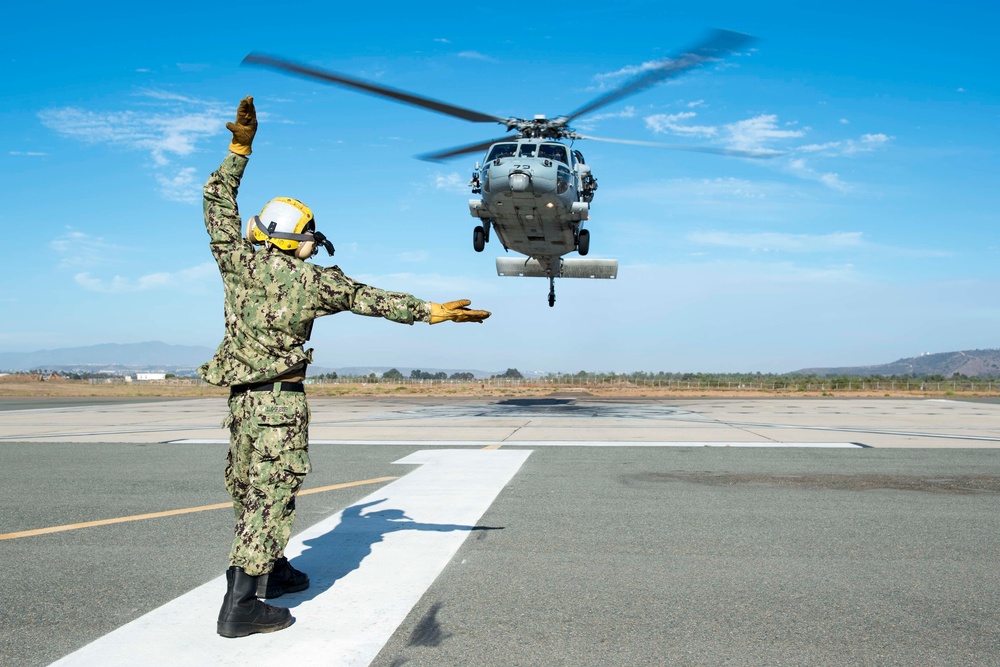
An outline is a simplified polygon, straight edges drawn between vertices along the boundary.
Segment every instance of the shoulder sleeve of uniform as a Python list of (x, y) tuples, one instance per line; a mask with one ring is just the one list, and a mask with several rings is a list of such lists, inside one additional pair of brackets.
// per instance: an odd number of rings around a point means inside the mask
[(242, 238), (242, 224), (236, 200), (241, 179), (248, 161), (246, 157), (230, 153), (223, 161), (219, 168), (211, 174), (203, 189), (204, 201), (204, 213), (206, 229), (211, 238), (211, 244), (230, 244), (239, 242)]
[(346, 311), (365, 316), (379, 317), (400, 323), (429, 322), (430, 308), (428, 303), (407, 293), (387, 291), (369, 286), (347, 277), (339, 267), (333, 266), (322, 269), (319, 275), (320, 302), (325, 314)]

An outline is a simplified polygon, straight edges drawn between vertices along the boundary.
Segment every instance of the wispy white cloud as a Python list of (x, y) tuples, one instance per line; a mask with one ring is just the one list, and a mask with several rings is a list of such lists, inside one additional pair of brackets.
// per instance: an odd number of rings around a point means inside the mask
[(797, 197), (791, 186), (779, 182), (757, 181), (728, 177), (722, 178), (682, 178), (640, 182), (617, 188), (606, 194), (609, 198), (671, 203), (675, 205), (679, 202), (707, 210), (730, 210), (734, 206), (744, 207), (786, 203)]
[(951, 257), (952, 253), (945, 250), (933, 249), (910, 248), (874, 243), (868, 240), (862, 232), (838, 232), (827, 234), (800, 234), (777, 232), (744, 232), (709, 231), (691, 233), (686, 236), (687, 240), (700, 245), (741, 249), (755, 253), (768, 254), (795, 253), (799, 254), (849, 252), (865, 251), (883, 256), (914, 258), (918, 259)]
[(848, 156), (875, 151), (887, 145), (895, 138), (882, 133), (865, 134), (857, 139), (827, 142), (822, 144), (808, 144), (794, 149), (799, 152), (819, 154), (827, 157)]
[(807, 144), (796, 147), (787, 147), (788, 141), (803, 137), (809, 128), (799, 129), (795, 122), (780, 124), (776, 114), (763, 114), (720, 126), (708, 125), (695, 125), (690, 122), (698, 116), (693, 110), (672, 114), (659, 114), (648, 116), (644, 119), (647, 127), (655, 133), (663, 133), (690, 137), (713, 138), (729, 149), (745, 151), (760, 151), (787, 150), (794, 156), (789, 159), (773, 162), (792, 176), (820, 183), (829, 188), (842, 192), (850, 191), (852, 187), (843, 181), (837, 173), (818, 169), (812, 166), (801, 154), (829, 157), (845, 157), (875, 151), (890, 143), (893, 137), (883, 133), (865, 134), (856, 139), (832, 141), (820, 144)]
[(578, 130), (592, 131), (600, 121), (618, 118), (633, 118), (636, 114), (636, 108), (633, 106), (627, 106), (619, 112), (611, 112), (596, 114), (582, 118), (574, 123)]
[(202, 138), (218, 134), (226, 122), (219, 116), (208, 113), (187, 113), (176, 115), (167, 113), (153, 114), (132, 111), (100, 113), (68, 107), (42, 111), (39, 115), (44, 125), (64, 136), (94, 144), (105, 143), (148, 152), (159, 167), (169, 164), (169, 155), (186, 156), (194, 151), (196, 142)]
[(794, 123), (779, 127), (777, 115), (764, 114), (720, 126), (710, 125), (695, 125), (690, 122), (697, 117), (697, 112), (686, 111), (675, 114), (654, 114), (644, 118), (646, 126), (655, 133), (673, 134), (683, 136), (718, 137), (727, 148), (739, 150), (756, 151), (773, 150), (775, 142), (804, 136), (805, 131), (800, 129), (789, 129)]
[(365, 284), (374, 285), (387, 290), (403, 290), (415, 295), (446, 295), (441, 299), (456, 293), (456, 286), (460, 286), (465, 293), (494, 293), (498, 291), (497, 281), (494, 276), (468, 275), (462, 276), (427, 273), (395, 272), (397, 273), (378, 274), (364, 273), (352, 276), (356, 280)]
[(644, 118), (647, 127), (655, 133), (671, 133), (684, 136), (713, 137), (717, 134), (718, 128), (711, 126), (688, 125), (684, 123), (698, 115), (694, 112), (682, 112), (675, 114), (655, 114)]
[(49, 242), (49, 247), (59, 258), (58, 267), (63, 268), (77, 268), (103, 265), (127, 251), (126, 247), (116, 244), (107, 242), (101, 237), (93, 236), (72, 227), (67, 227), (61, 235)]
[(462, 58), (486, 61), (489, 62), (498, 62), (497, 59), (475, 51), (460, 51), (457, 55)]
[(827, 252), (860, 247), (864, 241), (862, 232), (844, 232), (820, 235), (777, 233), (771, 232), (750, 233), (714, 232), (698, 232), (688, 235), (688, 240), (701, 244), (745, 249), (755, 252), (791, 252), (800, 253)]
[(622, 84), (625, 79), (644, 73), (651, 70), (663, 67), (666, 60), (661, 59), (652, 61), (645, 62), (640, 65), (627, 66), (615, 71), (604, 73), (600, 73), (594, 76), (595, 86), (596, 90), (605, 90), (612, 89)]
[(399, 258), (402, 262), (411, 263), (422, 263), (427, 262), (430, 256), (428, 251), (424, 250), (419, 250), (417, 251), (407, 251), (399, 254)]
[(109, 280), (92, 277), (89, 272), (78, 273), (74, 277), (75, 282), (87, 291), (111, 294), (143, 292), (157, 290), (187, 291), (200, 290), (208, 285), (210, 281), (217, 280), (218, 270), (214, 263), (207, 262), (196, 266), (174, 272), (159, 272), (149, 274), (133, 279), (117, 275)]
[(434, 188), (451, 192), (466, 192), (468, 187), (466, 180), (456, 172), (445, 174), (438, 173), (435, 176)]
[(633, 118), (636, 114), (636, 110), (634, 106), (627, 106), (619, 112), (610, 112), (594, 115), (589, 117), (589, 121), (597, 121), (614, 118)]
[[(731, 295), (735, 292), (773, 294), (770, 287), (782, 285), (789, 285), (804, 288), (822, 285), (836, 286), (856, 282), (863, 278), (852, 263), (842, 263), (823, 266), (812, 263), (797, 263), (793, 261), (758, 257), (752, 259), (740, 260), (716, 260), (677, 265), (669, 267), (625, 265), (619, 279), (629, 273), (679, 275), (682, 282), (706, 294)], [(678, 279), (672, 279), (650, 285), (675, 283)]]
[[(622, 84), (625, 80), (635, 77), (651, 70), (663, 68), (672, 62), (673, 58), (662, 58), (657, 60), (647, 61), (639, 65), (630, 65), (610, 72), (600, 73), (594, 76), (595, 86), (598, 90), (612, 89)], [(718, 58), (710, 58), (705, 61), (706, 66), (711, 66), (717, 69), (726, 69), (740, 66), (734, 60), (738, 58), (751, 56), (757, 50), (752, 48), (744, 51), (730, 53), (730, 59)], [(673, 80), (668, 79), (662, 83), (668, 85), (677, 83)]]
[(31, 151), (9, 151), (8, 154), (14, 156), (18, 156), (39, 157), (49, 155), (45, 152)]
[(226, 120), (233, 110), (213, 101), (201, 100), (162, 90), (146, 90), (138, 94), (140, 110), (108, 111), (93, 111), (76, 107), (49, 108), (38, 113), (38, 117), (45, 126), (63, 136), (90, 144), (104, 144), (149, 154), (163, 197), (180, 201), (197, 201), (197, 184), (191, 176), (190, 167), (178, 167), (173, 160), (187, 157), (196, 151), (200, 141), (224, 132)]
[(172, 175), (158, 174), (156, 178), (163, 196), (169, 200), (190, 203), (196, 203), (201, 201), (201, 186), (204, 176), (198, 173), (196, 167), (184, 167)]
[(725, 141), (728, 147), (733, 149), (753, 151), (773, 148), (772, 142), (804, 136), (804, 131), (800, 130), (779, 129), (777, 122), (777, 116), (772, 114), (762, 114), (751, 118), (728, 124), (723, 127), (725, 134)]
[(847, 192), (851, 190), (851, 186), (841, 180), (840, 176), (836, 173), (830, 172), (822, 172), (818, 171), (808, 164), (806, 160), (801, 158), (790, 159), (786, 164), (786, 168), (788, 172), (797, 177), (818, 182), (830, 188), (843, 192)]

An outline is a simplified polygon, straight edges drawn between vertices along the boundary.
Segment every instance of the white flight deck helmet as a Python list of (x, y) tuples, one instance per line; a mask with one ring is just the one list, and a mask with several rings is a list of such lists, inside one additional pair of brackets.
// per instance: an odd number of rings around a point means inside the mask
[(280, 249), (293, 252), (300, 259), (308, 259), (317, 253), (320, 245), (324, 246), (330, 255), (334, 254), (333, 246), (322, 233), (315, 231), (315, 221), (311, 209), (298, 200), (285, 197), (277, 197), (268, 202), (259, 215), (248, 219), (245, 237), (256, 246), (268, 242)]

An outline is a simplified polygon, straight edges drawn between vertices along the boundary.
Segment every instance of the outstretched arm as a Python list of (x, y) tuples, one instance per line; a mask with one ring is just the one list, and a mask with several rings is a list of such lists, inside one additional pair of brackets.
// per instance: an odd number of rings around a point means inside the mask
[(491, 315), (488, 311), (468, 309), (469, 300), (452, 301), (442, 304), (427, 302), (406, 293), (386, 291), (357, 282), (348, 277), (337, 267), (322, 268), (320, 289), (324, 308), (329, 312), (350, 311), (356, 314), (379, 317), (402, 323), (411, 324), (416, 321), (434, 324), (445, 321), (466, 322), (481, 322)]

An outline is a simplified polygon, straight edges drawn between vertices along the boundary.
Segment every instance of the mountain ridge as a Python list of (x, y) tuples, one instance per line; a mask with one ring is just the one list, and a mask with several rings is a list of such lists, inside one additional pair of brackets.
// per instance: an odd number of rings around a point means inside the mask
[[(203, 346), (174, 345), (156, 341), (137, 343), (112, 343), (20, 353), (0, 352), (0, 373), (37, 370), (83, 372), (106, 370), (119, 372), (158, 371), (192, 375), (197, 367), (212, 357), (216, 349)], [(785, 375), (901, 376), (906, 375), (916, 377), (934, 375), (949, 377), (958, 374), (970, 377), (1000, 377), (1000, 348), (951, 352), (929, 353), (877, 365), (803, 368)], [(330, 368), (313, 365), (309, 370), (310, 376), (335, 372), (339, 375), (359, 376), (373, 374), (379, 375), (395, 367), (382, 365)], [(459, 372), (469, 372), (479, 379), (504, 372), (466, 369), (447, 369), (394, 366), (406, 377), (415, 369), (430, 373), (444, 372), (449, 375)], [(526, 372), (525, 376), (543, 376), (545, 371)]]
[(937, 353), (927, 353), (916, 357), (902, 358), (890, 363), (866, 366), (811, 368), (800, 369), (791, 374), (828, 376), (833, 375), (858, 376), (900, 376), (907, 375), (916, 377), (934, 375), (949, 377), (958, 374), (970, 377), (987, 377), (1000, 376), (1000, 349), (987, 349)]
[[(148, 371), (173, 373), (180, 375), (194, 375), (196, 368), (212, 357), (216, 349), (203, 346), (172, 345), (158, 341), (122, 344), (112, 343), (20, 353), (0, 352), (0, 373), (39, 370), (61, 372), (86, 373), (108, 372), (112, 374), (123, 374)], [(446, 372), (449, 376), (455, 373), (471, 373), (477, 378), (487, 378), (504, 372), (503, 370), (490, 372), (470, 369), (443, 369), (423, 367), (383, 366), (362, 366), (339, 368), (331, 368), (310, 365), (308, 375), (313, 376), (335, 373), (339, 375), (364, 376), (374, 373), (379, 375), (395, 367), (407, 378), (414, 369), (430, 373)]]

